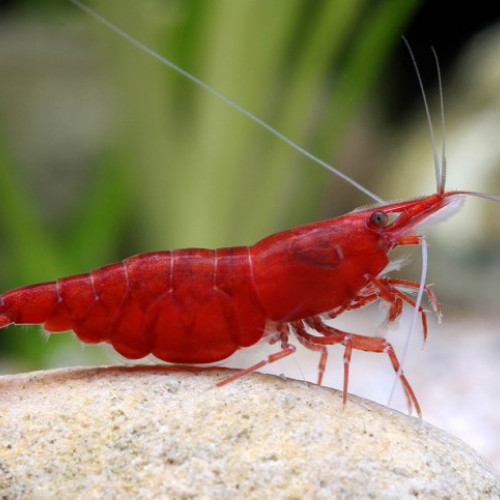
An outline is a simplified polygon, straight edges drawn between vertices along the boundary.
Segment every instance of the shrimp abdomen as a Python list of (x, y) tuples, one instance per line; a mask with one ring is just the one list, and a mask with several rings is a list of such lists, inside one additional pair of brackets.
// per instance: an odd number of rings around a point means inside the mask
[(254, 344), (264, 335), (266, 319), (256, 299), (249, 276), (247, 249), (240, 247), (218, 250), (189, 249), (167, 252), (157, 252), (139, 255), (118, 263), (106, 266), (87, 274), (77, 275), (42, 284), (18, 288), (0, 296), (0, 327), (10, 324), (41, 324), (49, 333), (73, 330), (82, 341), (89, 343), (109, 342), (120, 354), (132, 360), (152, 354), (165, 361), (187, 363), (206, 363), (225, 359), (240, 347)]

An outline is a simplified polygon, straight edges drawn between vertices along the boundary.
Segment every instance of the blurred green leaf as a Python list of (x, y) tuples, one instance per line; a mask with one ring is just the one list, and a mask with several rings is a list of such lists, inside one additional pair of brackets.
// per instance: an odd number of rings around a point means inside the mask
[[(179, 247), (210, 247), (248, 244), (278, 229), (312, 220), (317, 215), (323, 189), (331, 175), (210, 94), (179, 76), (67, 2), (26, 1), (11, 21), (29, 30), (25, 51), (34, 52), (45, 79), (26, 81), (22, 65), (22, 48), (16, 40), (0, 54), (0, 63), (16, 70), (5, 70), (0, 87), (0, 118), (6, 132), (0, 138), (0, 230), (1, 288), (86, 271), (132, 253)], [(346, 128), (363, 103), (405, 25), (421, 2), (369, 1), (243, 0), (149, 0), (139, 3), (132, 0), (96, 0), (90, 5), (118, 26), (189, 71), (327, 161), (333, 160)], [(19, 127), (9, 127), (9, 117), (22, 111), (41, 128), (70, 126), (58, 116), (74, 113), (74, 123), (82, 125), (94, 142), (82, 146), (70, 133), (66, 156), (68, 173), (87, 165), (71, 211), (63, 207), (55, 210), (62, 222), (50, 219), (45, 205), (56, 201), (44, 198), (44, 185), (34, 186), (41, 191), (34, 196), (26, 180), (30, 174), (18, 144), (27, 151), (38, 138), (24, 135)], [(29, 94), (16, 94), (16, 78), (40, 93), (52, 74), (65, 79), (64, 91), (52, 106), (54, 118), (43, 116)], [(8, 342), (41, 366), (50, 358), (49, 349), (20, 348), (13, 336)], [(56, 63), (70, 71), (77, 60), (87, 65), (73, 77), (55, 72)], [(73, 92), (87, 91), (75, 112), (67, 105)], [(42, 51), (52, 33), (57, 47)], [(339, 198), (350, 194), (339, 181)], [(60, 178), (46, 179), (65, 190)]]

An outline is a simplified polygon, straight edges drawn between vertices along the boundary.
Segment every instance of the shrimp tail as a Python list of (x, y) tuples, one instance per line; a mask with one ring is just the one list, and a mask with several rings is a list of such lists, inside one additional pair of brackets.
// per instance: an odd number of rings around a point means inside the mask
[(96, 301), (96, 295), (90, 274), (74, 276), (60, 280), (35, 285), (27, 286), (6, 292), (0, 296), (0, 329), (10, 324), (41, 324), (47, 332), (61, 332), (73, 330), (81, 340), (90, 343), (103, 342), (108, 322), (108, 313), (104, 308), (101, 301)]
[(49, 282), (36, 285), (28, 286), (9, 291), (0, 296), (0, 328), (12, 324), (43, 324), (48, 331), (64, 331), (68, 329), (69, 325), (69, 318), (64, 318), (65, 314), (61, 315), (62, 308), (58, 306), (57, 282)]

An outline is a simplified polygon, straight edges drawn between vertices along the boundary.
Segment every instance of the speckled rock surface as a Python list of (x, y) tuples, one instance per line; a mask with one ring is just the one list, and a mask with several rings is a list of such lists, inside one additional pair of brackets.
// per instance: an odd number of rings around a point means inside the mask
[(500, 498), (500, 475), (471, 449), (458, 440), (416, 419), (351, 396), (344, 410), (339, 392), (275, 377), (253, 374), (216, 390), (212, 385), (232, 373), (222, 369), (195, 372), (177, 371), (162, 367), (114, 368), (56, 370), (0, 378), (0, 497), (5, 498), (330, 498)]

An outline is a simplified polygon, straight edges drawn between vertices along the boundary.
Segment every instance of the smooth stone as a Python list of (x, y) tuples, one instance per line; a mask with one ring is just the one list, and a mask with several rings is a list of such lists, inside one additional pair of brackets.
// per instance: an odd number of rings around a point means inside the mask
[(235, 372), (227, 369), (190, 370), (167, 367), (111, 367), (90, 369), (63, 369), (0, 377), (0, 497), (12, 498), (360, 498), (500, 498), (500, 474), (472, 449), (456, 438), (422, 421), (350, 395), (344, 408), (339, 391), (268, 375), (252, 374), (220, 388), (213, 385)]

